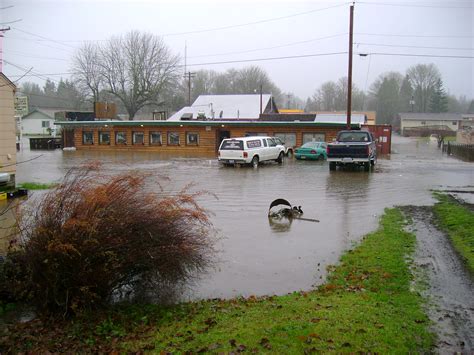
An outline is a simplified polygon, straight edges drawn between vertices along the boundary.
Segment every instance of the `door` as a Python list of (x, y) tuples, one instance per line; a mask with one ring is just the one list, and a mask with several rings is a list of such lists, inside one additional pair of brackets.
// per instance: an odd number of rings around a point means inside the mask
[(226, 130), (216, 130), (216, 144), (215, 151), (217, 152), (219, 148), (222, 141), (223, 140), (227, 138), (230, 138), (230, 131)]

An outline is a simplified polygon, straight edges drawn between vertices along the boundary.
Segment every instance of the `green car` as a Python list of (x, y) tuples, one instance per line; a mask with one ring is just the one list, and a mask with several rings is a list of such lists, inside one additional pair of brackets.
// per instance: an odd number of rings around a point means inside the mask
[(326, 153), (327, 144), (324, 142), (307, 142), (300, 147), (295, 150), (295, 158), (299, 160), (327, 160), (327, 151)]

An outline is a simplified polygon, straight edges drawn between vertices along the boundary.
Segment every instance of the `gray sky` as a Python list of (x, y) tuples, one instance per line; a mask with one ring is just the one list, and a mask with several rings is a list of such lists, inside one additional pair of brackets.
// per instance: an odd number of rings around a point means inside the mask
[[(24, 0), (1, 0), (0, 22), (11, 27), (3, 39), (4, 73), (14, 81), (25, 73), (9, 63), (29, 69), (56, 80), (70, 71), (70, 60), (75, 49), (84, 41), (102, 41), (112, 36), (135, 30), (147, 31), (162, 36), (169, 47), (184, 58), (184, 49), (187, 42), (187, 64), (196, 64), (265, 58), (346, 52), (348, 48), (349, 3), (341, 1), (290, 1), (286, 0), (194, 1), (173, 0), (123, 1), (62, 0), (58, 1)], [(398, 71), (404, 74), (407, 68), (418, 63), (434, 63), (440, 69), (446, 89), (450, 94), (474, 97), (474, 58), (438, 58), (429, 56), (451, 56), (474, 57), (474, 0), (414, 0), (368, 0), (355, 2), (354, 53), (423, 54), (427, 57), (413, 57), (375, 54), (365, 57), (355, 56), (353, 66), (354, 82), (361, 89), (366, 90), (378, 75), (387, 71)], [(221, 71), (231, 68), (242, 68), (249, 65), (257, 65), (265, 69), (275, 83), (285, 92), (292, 92), (305, 100), (325, 81), (334, 80), (347, 75), (347, 54), (300, 58), (197, 66), (189, 66), (190, 70), (209, 69)], [(22, 79), (43, 84), (44, 80), (28, 76)], [(20, 22), (5, 24), (20, 19)]]

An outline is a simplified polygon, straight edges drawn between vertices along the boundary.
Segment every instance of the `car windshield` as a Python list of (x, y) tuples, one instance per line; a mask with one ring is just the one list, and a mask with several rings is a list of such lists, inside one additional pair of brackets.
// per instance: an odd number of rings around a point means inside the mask
[(360, 132), (342, 132), (339, 134), (338, 141), (345, 142), (367, 142), (368, 140), (368, 133), (366, 132), (362, 132), (358, 131)]
[(239, 140), (224, 140), (221, 145), (220, 149), (223, 150), (243, 150), (243, 141)]
[(321, 143), (317, 142), (309, 142), (305, 143), (302, 147), (303, 148), (317, 148), (319, 147)]

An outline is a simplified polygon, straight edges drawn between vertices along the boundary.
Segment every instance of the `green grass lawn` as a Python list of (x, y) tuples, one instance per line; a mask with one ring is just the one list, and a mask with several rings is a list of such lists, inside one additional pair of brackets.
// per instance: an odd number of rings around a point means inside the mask
[(429, 320), (422, 310), (423, 300), (420, 295), (412, 290), (413, 277), (410, 271), (410, 258), (415, 246), (415, 235), (403, 231), (404, 219), (399, 209), (389, 209), (382, 217), (379, 230), (364, 237), (359, 245), (345, 254), (338, 265), (330, 268), (327, 282), (316, 290), (292, 293), (284, 296), (239, 298), (228, 300), (214, 300), (186, 303), (168, 307), (152, 305), (139, 305), (115, 307), (109, 311), (51, 324), (40, 320), (9, 332), (8, 341), (3, 343), (0, 336), (0, 348), (9, 349), (8, 344), (14, 342), (24, 351), (107, 351), (114, 349), (125, 351), (149, 351), (159, 353), (209, 352), (213, 353), (248, 352), (278, 353), (331, 352), (425, 353), (432, 351), (435, 337), (429, 330)]
[(54, 183), (46, 184), (48, 183), (38, 183), (30, 182), (26, 182), (17, 185), (18, 188), (21, 188), (29, 190), (44, 190), (53, 188), (58, 185)]
[(438, 219), (440, 226), (446, 231), (450, 238), (454, 247), (459, 253), (466, 264), (471, 273), (474, 274), (474, 212), (461, 204), (451, 197), (440, 193), (434, 193), (439, 202), (434, 207), (434, 212)]

